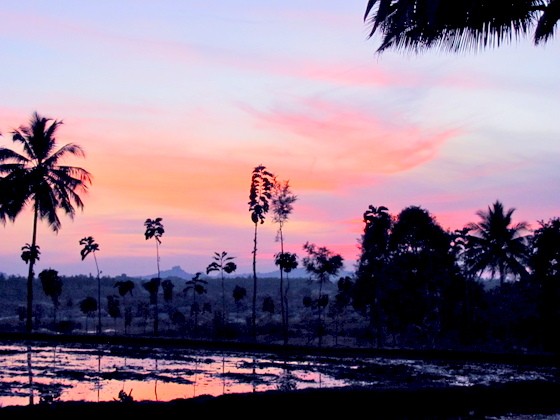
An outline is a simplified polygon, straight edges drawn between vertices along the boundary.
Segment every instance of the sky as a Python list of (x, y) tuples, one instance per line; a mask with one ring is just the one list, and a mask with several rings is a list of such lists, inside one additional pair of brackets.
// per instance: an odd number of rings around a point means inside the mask
[[(454, 230), (479, 219), (476, 213), (501, 200), (506, 209), (514, 208), (514, 222), (523, 221), (538, 229), (538, 222), (560, 216), (560, 71), (560, 45), (556, 39), (541, 46), (524, 39), (487, 50), (453, 53), (434, 50), (418, 54), (396, 51), (375, 54), (380, 39), (368, 37), (370, 27), (363, 19), (367, 0), (234, 0), (230, 1), (200, 0), (97, 0), (93, 2), (69, 0), (5, 0), (0, 9), (0, 145), (17, 149), (9, 133), (28, 122), (34, 112), (63, 122), (57, 133), (57, 144), (77, 143), (87, 152), (85, 158), (70, 158), (63, 163), (87, 169), (94, 177), (87, 193), (82, 196), (85, 208), (72, 219), (61, 213), (62, 227), (56, 235), (42, 222), (37, 236), (41, 255), (34, 272), (53, 267), (63, 275), (96, 274), (94, 258), (81, 259), (79, 239), (91, 235), (99, 245), (97, 260), (103, 276), (142, 276), (157, 273), (156, 240), (144, 238), (144, 220), (160, 217), (165, 230), (159, 250), (162, 271), (177, 266), (190, 273), (206, 270), (216, 252), (226, 251), (238, 265), (237, 274), (252, 273), (253, 227), (248, 206), (251, 175), (254, 168), (262, 164), (281, 181), (288, 181), (297, 199), (284, 229), (285, 250), (306, 257), (303, 246), (307, 241), (344, 257), (345, 269), (353, 272), (359, 253), (359, 240), (364, 226), (362, 216), (369, 205), (387, 207), (394, 216), (412, 204), (429, 211), (442, 228)], [(31, 242), (32, 220), (29, 208), (14, 221), (0, 227), (0, 273), (26, 276), (28, 267), (20, 258), (22, 246)], [(272, 258), (281, 248), (275, 236), (278, 228), (270, 212), (258, 227), (257, 272), (277, 270)]]

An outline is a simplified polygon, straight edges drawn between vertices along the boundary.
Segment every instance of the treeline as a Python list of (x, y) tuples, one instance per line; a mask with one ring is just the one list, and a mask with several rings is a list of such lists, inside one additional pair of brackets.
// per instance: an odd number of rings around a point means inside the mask
[[(342, 258), (326, 248), (307, 243), (303, 246), (306, 256), (301, 259), (294, 253), (293, 268), (302, 265), (308, 275), (304, 278), (290, 278), (289, 271), (284, 273), (284, 287), (280, 288), (280, 279), (259, 279), (256, 319), (258, 341), (324, 345), (363, 345), (381, 348), (452, 348), (503, 351), (557, 351), (555, 332), (560, 320), (559, 302), (560, 292), (560, 219), (539, 222), (539, 228), (532, 231), (526, 223), (512, 224), (513, 209), (506, 210), (497, 200), (488, 210), (478, 212), (479, 222), (467, 224), (464, 229), (451, 232), (442, 228), (428, 211), (416, 206), (409, 206), (393, 216), (386, 207), (370, 206), (364, 214), (364, 227), (360, 242), (361, 252), (352, 275), (337, 276), (342, 266)], [(207, 268), (208, 273), (217, 272), (217, 277), (199, 273), (189, 280), (174, 278), (143, 280), (122, 276), (115, 278), (102, 277), (103, 300), (98, 307), (96, 282), (93, 276), (60, 277), (52, 270), (44, 270), (39, 276), (44, 296), (50, 298), (53, 312), (47, 317), (45, 301), (35, 307), (35, 321), (40, 328), (94, 331), (96, 313), (103, 313), (103, 327), (96, 332), (126, 334), (160, 334), (193, 338), (255, 340), (250, 295), (253, 279), (234, 276), (233, 258), (224, 253), (215, 253), (214, 260)], [(17, 306), (20, 323), (25, 319), (25, 307)], [(60, 309), (66, 314), (57, 324), (56, 311)], [(61, 300), (63, 285), (72, 291)], [(19, 297), (24, 299), (25, 289), (21, 286)], [(13, 278), (4, 280), (16, 285)]]

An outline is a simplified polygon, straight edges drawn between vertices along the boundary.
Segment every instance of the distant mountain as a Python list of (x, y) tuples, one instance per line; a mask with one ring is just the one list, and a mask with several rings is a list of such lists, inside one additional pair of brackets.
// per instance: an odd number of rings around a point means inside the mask
[[(189, 273), (185, 271), (179, 266), (175, 266), (170, 269), (161, 271), (159, 276), (163, 279), (171, 277), (178, 278), (186, 280), (190, 280), (194, 277), (196, 273)], [(302, 268), (297, 268), (288, 273), (289, 278), (295, 279), (296, 278), (308, 278), (311, 276)], [(278, 269), (270, 272), (260, 272), (257, 274), (259, 278), (280, 278), (280, 273)], [(233, 273), (228, 276), (244, 278), (252, 277), (253, 273)], [(348, 276), (352, 276), (353, 273), (346, 271), (341, 271), (337, 277), (332, 279), (333, 281), (338, 279), (339, 277)], [(157, 273), (152, 274), (140, 277), (148, 280), (157, 277)], [(201, 277), (202, 278), (208, 277), (204, 272)]]
[[(160, 278), (165, 279), (170, 277), (174, 277), (183, 279), (188, 280), (192, 279), (196, 273), (189, 273), (185, 271), (179, 266), (174, 266), (170, 269), (166, 270), (162, 270), (160, 273)], [(157, 272), (153, 274), (143, 276), (140, 278), (149, 280), (149, 279), (157, 277)]]

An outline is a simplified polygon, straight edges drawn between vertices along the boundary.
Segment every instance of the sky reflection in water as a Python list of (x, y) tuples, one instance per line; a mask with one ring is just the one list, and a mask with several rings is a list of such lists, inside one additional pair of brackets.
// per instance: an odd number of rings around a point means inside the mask
[(269, 354), (248, 355), (244, 353), (199, 350), (117, 346), (111, 345), (47, 345), (35, 344), (29, 347), (22, 344), (0, 345), (0, 406), (35, 404), (48, 397), (60, 401), (105, 401), (118, 400), (120, 390), (136, 400), (168, 401), (179, 398), (190, 398), (202, 395), (219, 395), (233, 393), (260, 392), (269, 390), (351, 386), (409, 386), (415, 384), (440, 384), (465, 386), (503, 382), (534, 380), (558, 381), (557, 368), (504, 365), (491, 363), (431, 362), (416, 360), (380, 358), (338, 358), (318, 356), (281, 357)]

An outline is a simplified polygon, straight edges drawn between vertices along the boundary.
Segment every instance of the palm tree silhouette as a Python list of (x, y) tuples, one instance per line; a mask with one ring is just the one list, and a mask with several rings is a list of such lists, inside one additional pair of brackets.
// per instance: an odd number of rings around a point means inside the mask
[(506, 2), (499, 1), (487, 2), (482, 0), (461, 2), (451, 0), (445, 1), (415, 0), (368, 0), (364, 17), (371, 25), (370, 37), (379, 32), (381, 33), (381, 44), (376, 52), (380, 53), (388, 49), (417, 51), (432, 48), (440, 48), (455, 52), (470, 49), (475, 50), (497, 46), (529, 34), (530, 30), (534, 28), (532, 39), (535, 45), (543, 44), (553, 38), (555, 27), (560, 17), (560, 8), (557, 0), (512, 1)]
[(160, 271), (160, 265), (159, 246), (161, 243), (161, 237), (165, 231), (163, 226), (161, 217), (158, 217), (153, 220), (149, 218), (145, 220), (144, 225), (146, 229), (144, 234), (146, 241), (154, 237), (156, 245), (157, 276), (158, 277), (152, 278), (148, 285), (152, 302), (154, 303), (154, 335), (158, 335), (159, 324), (158, 301), (158, 293), (161, 280)]
[(161, 237), (165, 231), (162, 224), (162, 218), (159, 217), (152, 220), (153, 219), (148, 218), (144, 223), (145, 229), (145, 239), (148, 240), (154, 237), (156, 244), (157, 270), (157, 278), (160, 278), (160, 265), (159, 246), (161, 243)]
[(486, 211), (480, 210), (475, 213), (482, 219), (477, 223), (473, 222), (469, 223), (464, 227), (471, 233), (467, 235), (467, 241), (465, 253), (467, 272), (479, 275), (486, 271), (493, 277), (498, 273), (501, 287), (509, 274), (516, 276), (525, 276), (527, 273), (524, 262), (527, 256), (527, 237), (522, 234), (529, 230), (529, 226), (525, 221), (512, 225), (512, 218), (515, 208), (511, 208), (505, 211), (502, 203), (498, 200)]
[[(14, 221), (30, 202), (33, 206), (33, 217), (31, 249), (37, 247), (37, 229), (39, 220), (46, 220), (51, 230), (57, 233), (61, 228), (61, 222), (56, 211), (61, 210), (72, 219), (75, 215), (76, 208), (83, 209), (84, 205), (78, 193), (87, 191), (92, 178), (89, 172), (80, 167), (61, 165), (60, 162), (69, 155), (85, 157), (85, 153), (79, 145), (68, 143), (58, 149), (55, 135), (62, 121), (41, 116), (35, 111), (30, 120), (29, 125), (20, 127), (12, 132), (12, 140), (22, 145), (23, 153), (4, 147), (0, 148), (0, 175), (5, 175), (1, 183), (7, 188), (0, 190), (2, 207), (0, 219)], [(36, 260), (33, 256), (29, 261), (27, 285), (27, 311), (26, 330), (29, 334), (33, 329), (32, 315), (34, 267)]]
[(96, 264), (97, 277), (98, 295), (97, 299), (98, 303), (97, 307), (98, 315), (97, 333), (101, 334), (102, 329), (101, 324), (101, 295), (100, 276), (101, 272), (99, 268), (96, 256), (96, 252), (99, 251), (99, 245), (97, 244), (92, 236), (82, 238), (78, 243), (83, 246), (82, 250), (80, 251), (82, 262), (90, 253), (94, 256), (95, 266)]

